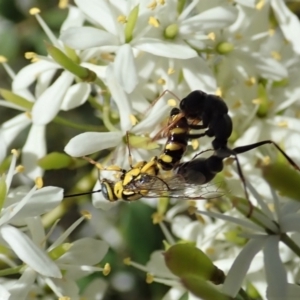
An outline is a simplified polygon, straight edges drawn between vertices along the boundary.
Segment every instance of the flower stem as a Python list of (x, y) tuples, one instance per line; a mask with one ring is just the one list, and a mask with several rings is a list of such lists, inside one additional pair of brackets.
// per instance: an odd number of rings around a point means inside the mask
[(107, 131), (107, 129), (103, 126), (95, 126), (91, 125), (79, 124), (63, 118), (59, 116), (56, 116), (53, 121), (58, 124), (63, 125), (74, 128), (86, 131)]
[(20, 270), (25, 266), (21, 265), (23, 266), (19, 266), (6, 269), (0, 271), (0, 277), (1, 277), (9, 275), (16, 274), (20, 273)]
[(287, 234), (283, 233), (282, 235), (281, 233), (281, 237), (280, 240), (287, 246), (299, 257), (300, 257), (300, 249), (299, 247)]

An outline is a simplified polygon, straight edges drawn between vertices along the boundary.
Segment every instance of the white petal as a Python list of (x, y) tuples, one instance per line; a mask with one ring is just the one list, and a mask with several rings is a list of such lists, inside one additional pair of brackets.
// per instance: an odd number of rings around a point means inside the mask
[(69, 10), (68, 14), (67, 16), (60, 28), (61, 32), (66, 30), (69, 28), (75, 27), (82, 26), (85, 20), (85, 18), (81, 10), (78, 9), (78, 8), (71, 5), (68, 6)]
[(28, 176), (34, 180), (37, 176), (42, 176), (43, 171), (37, 164), (37, 160), (41, 158), (46, 155), (46, 151), (45, 130), (45, 126), (35, 125), (33, 123), (30, 130), (25, 144), (22, 150), (22, 163), (25, 168), (25, 171)]
[(269, 236), (265, 243), (264, 250), (264, 255), (265, 269), (266, 277), (268, 285), (268, 295), (269, 295), (268, 299), (271, 300), (286, 299), (287, 293), (287, 275), (279, 254), (279, 240), (280, 240), (279, 236)]
[(183, 28), (182, 30), (186, 31), (188, 26), (189, 31), (194, 30), (194, 31), (220, 29), (227, 27), (233, 23), (236, 19), (238, 14), (238, 10), (231, 5), (225, 5), (219, 5), (216, 7), (207, 10), (202, 13), (188, 19), (182, 22)]
[(300, 49), (299, 36), (298, 34), (300, 30), (300, 23), (298, 17), (293, 13), (290, 10), (283, 1), (279, 0), (274, 0), (270, 2), (274, 11), (275, 14), (280, 27), (287, 41), (288, 42), (292, 44), (293, 48), (293, 49), (296, 53), (300, 54)]
[(1, 142), (6, 144), (8, 146), (12, 143), (20, 132), (24, 129), (30, 124), (31, 124), (31, 120), (24, 113), (18, 115), (3, 123), (2, 124), (0, 128), (1, 136)]
[(129, 44), (125, 44), (118, 48), (115, 60), (113, 66), (114, 68), (114, 72), (115, 76), (120, 84), (124, 89), (127, 93), (131, 93), (135, 88), (138, 83), (138, 79), (136, 69), (135, 62), (135, 58), (134, 58), (131, 46)]
[(90, 27), (78, 27), (74, 28), (71, 28), (65, 31), (61, 34), (60, 38), (65, 44), (74, 49), (81, 50), (88, 49), (88, 48), (104, 46), (117, 45), (118, 43), (117, 39), (111, 34), (105, 31), (96, 28)]
[(208, 93), (212, 93), (214, 94), (217, 89), (217, 83), (212, 71), (208, 66), (206, 62), (200, 57), (196, 57), (188, 60), (185, 60), (182, 64), (182, 69), (184, 77), (187, 83), (191, 90), (202, 90)]
[[(9, 300), (9, 299), (11, 295), (11, 293), (2, 285), (0, 285), (0, 299), (5, 300)], [(22, 300), (22, 298), (20, 299)]]
[(54, 70), (47, 70), (39, 75), (37, 79), (37, 81), (35, 89), (35, 98), (38, 99), (46, 90), (50, 85), (53, 79), (55, 74), (58, 71)]
[[(11, 297), (10, 300), (14, 299), (23, 300), (28, 299), (27, 297), (29, 292), (30, 292), (33, 287), (34, 282), (36, 278), (36, 272), (30, 268), (26, 268), (22, 275), (21, 276), (10, 289), (9, 289), (11, 293)], [(1, 296), (0, 299), (2, 299)]]
[(5, 100), (0, 100), (0, 106), (2, 107), (6, 107), (22, 111), (23, 111), (27, 110), (21, 106), (16, 105), (13, 103), (9, 102)]
[(64, 149), (65, 152), (71, 156), (75, 157), (79, 157), (93, 153), (105, 149), (109, 148), (114, 147), (121, 143), (123, 135), (121, 132), (87, 132), (78, 135), (71, 139)]
[(103, 278), (96, 278), (84, 289), (83, 295), (82, 295), (84, 300), (84, 298), (89, 299), (99, 299), (99, 300), (103, 299), (108, 286), (108, 282), (107, 281), (102, 279)]
[(178, 44), (173, 43), (152, 38), (140, 38), (134, 45), (134, 47), (140, 50), (151, 53), (151, 54), (168, 58), (187, 59), (192, 58), (197, 56), (197, 52), (184, 43)]
[(17, 229), (11, 226), (6, 226), (1, 227), (0, 232), (3, 238), (9, 245), (16, 254), (20, 259), (34, 270), (42, 275), (52, 277), (61, 278), (62, 276), (60, 271), (56, 264), (51, 260), (47, 254), (46, 254), (31, 241), (28, 236), (23, 233)]
[(285, 215), (281, 218), (280, 223), (280, 227), (283, 232), (299, 232), (300, 230), (300, 220), (299, 215), (298, 213), (294, 213), (292, 214)]
[(91, 90), (91, 88), (90, 84), (84, 82), (80, 82), (71, 86), (67, 91), (65, 96), (61, 105), (61, 109), (66, 111), (72, 109), (81, 105), (86, 101)]
[(63, 198), (63, 189), (56, 187), (48, 186), (43, 188), (36, 191), (35, 192), (20, 211), (11, 219), (11, 222), (23, 223), (25, 218), (39, 216), (53, 209), (59, 205)]
[(59, 112), (62, 100), (67, 90), (71, 84), (74, 79), (74, 75), (68, 72), (69, 71), (64, 71), (57, 79), (39, 98), (34, 105), (32, 111), (32, 120), (34, 124), (44, 125), (50, 122), (57, 114)]
[(251, 240), (245, 245), (239, 254), (236, 258), (231, 268), (228, 273), (223, 286), (222, 291), (223, 292), (228, 295), (234, 297), (236, 296), (239, 290), (246, 275), (253, 258), (262, 248), (267, 236), (261, 236)]
[(107, 31), (112, 33), (116, 36), (122, 30), (121, 23), (118, 27), (117, 17), (119, 16), (113, 14), (113, 8), (108, 1), (89, 0), (88, 3), (84, 0), (75, 0), (76, 5), (87, 15), (90, 20), (91, 18), (93, 22), (99, 26), (104, 28)]
[(130, 117), (132, 113), (132, 108), (129, 99), (128, 95), (125, 93), (123, 88), (122, 88), (114, 74), (112, 65), (108, 66), (106, 71), (107, 83), (113, 99), (116, 104), (117, 104), (120, 116), (121, 129), (125, 134), (125, 132), (130, 130), (132, 126), (131, 118)]
[(108, 244), (106, 242), (87, 237), (78, 240), (73, 243), (69, 251), (62, 255), (57, 261), (58, 264), (62, 264), (79, 265), (77, 266), (84, 265), (88, 265), (92, 266), (100, 262), (104, 257), (106, 255), (109, 248)]
[(17, 91), (28, 87), (35, 81), (39, 75), (40, 74), (46, 71), (60, 68), (60, 66), (54, 62), (52, 63), (48, 61), (41, 60), (39, 61), (28, 65), (19, 71), (19, 72), (14, 79), (12, 85), (13, 91)]

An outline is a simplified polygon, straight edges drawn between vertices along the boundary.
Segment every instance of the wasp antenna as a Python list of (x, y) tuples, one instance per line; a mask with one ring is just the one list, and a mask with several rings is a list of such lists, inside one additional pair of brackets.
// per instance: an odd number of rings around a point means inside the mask
[(87, 192), (80, 193), (68, 195), (64, 195), (64, 198), (68, 198), (75, 197), (79, 196), (92, 194), (101, 192), (102, 190), (103, 189), (99, 189), (99, 190)]

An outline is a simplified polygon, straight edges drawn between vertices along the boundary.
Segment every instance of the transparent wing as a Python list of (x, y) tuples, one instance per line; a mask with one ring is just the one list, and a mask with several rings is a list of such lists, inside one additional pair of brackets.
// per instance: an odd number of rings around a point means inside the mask
[(136, 192), (143, 191), (147, 191), (146, 197), (153, 198), (158, 197), (179, 198), (183, 198), (188, 200), (205, 199), (209, 199), (219, 197), (223, 195), (219, 187), (214, 184), (204, 184), (206, 185), (191, 184), (187, 183), (180, 175), (174, 175), (165, 177), (153, 176), (147, 174), (143, 174), (138, 180), (134, 180), (124, 187), (125, 189), (130, 190)]

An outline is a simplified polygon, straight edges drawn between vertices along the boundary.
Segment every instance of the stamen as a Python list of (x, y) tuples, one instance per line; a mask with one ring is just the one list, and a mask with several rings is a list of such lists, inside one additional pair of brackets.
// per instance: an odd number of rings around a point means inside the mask
[(0, 63), (6, 63), (7, 62), (7, 58), (4, 56), (0, 55)]
[(275, 60), (279, 61), (283, 58), (282, 57), (280, 53), (276, 51), (272, 51), (271, 54), (271, 55)]
[(154, 0), (146, 7), (150, 9), (150, 10), (154, 10), (156, 8), (157, 4), (158, 3)]
[(131, 113), (130, 115), (130, 120), (133, 126), (137, 124), (138, 122), (137, 118), (133, 115)]
[(168, 106), (172, 107), (176, 107), (177, 103), (175, 99), (169, 99), (167, 102)]
[(223, 94), (222, 91), (221, 87), (218, 87), (215, 93), (215, 95), (220, 96), (218, 97), (222, 97)]
[(127, 23), (127, 19), (125, 15), (121, 15), (117, 17), (117, 22), (122, 23), (120, 24), (124, 24)]
[(30, 112), (25, 112), (25, 116), (29, 119), (32, 120), (32, 116)]
[(12, 154), (17, 157), (19, 156), (19, 151), (15, 149), (12, 149), (11, 151), (11, 155)]
[(153, 224), (158, 224), (164, 220), (164, 215), (158, 212), (154, 212), (156, 213), (153, 213), (151, 217), (152, 217), (152, 220)]
[(15, 170), (16, 170), (17, 173), (23, 173), (25, 169), (26, 168), (22, 165), (18, 165)]
[(164, 5), (165, 4), (165, 0), (158, 0), (158, 2), (160, 5)]
[(34, 7), (30, 9), (29, 12), (31, 15), (35, 15), (40, 13), (41, 12), (39, 8)]
[(215, 41), (216, 37), (216, 34), (213, 32), (211, 32), (207, 34), (208, 39), (213, 40), (211, 41)]
[(175, 69), (170, 67), (167, 72), (168, 75), (171, 75), (175, 73), (176, 72)]
[(35, 180), (35, 184), (38, 190), (39, 189), (43, 187), (43, 179), (41, 177), (37, 177)]
[(157, 80), (157, 83), (161, 85), (165, 85), (166, 84), (166, 80), (165, 80), (162, 78), (161, 78)]
[(233, 104), (232, 109), (237, 109), (241, 107), (242, 106), (242, 102), (239, 100), (238, 100)]
[(252, 85), (256, 84), (256, 78), (252, 76), (253, 77), (248, 78), (245, 82), (246, 85), (249, 86), (254, 86)]
[(280, 121), (280, 123), (279, 121), (277, 125), (280, 127), (284, 128), (288, 128), (288, 122), (286, 121)]
[(148, 273), (146, 275), (146, 283), (151, 284), (154, 280), (154, 276), (152, 274)]
[(253, 99), (252, 102), (253, 104), (258, 105), (262, 104), (263, 102), (264, 101), (260, 98), (255, 98), (257, 99)]
[(91, 213), (89, 211), (83, 210), (82, 212), (81, 210), (81, 215), (85, 217), (87, 220), (90, 220), (92, 217)]
[(102, 273), (106, 276), (111, 272), (111, 267), (109, 263), (106, 263), (105, 265)]
[(264, 6), (265, 4), (265, 0), (260, 0), (255, 6), (255, 7), (257, 10), (261, 10)]
[(193, 139), (191, 142), (191, 143), (193, 150), (197, 150), (199, 147), (199, 141), (197, 139)]
[(58, 6), (60, 9), (64, 9), (68, 7), (69, 1), (67, 0), (59, 0), (59, 2)]
[(159, 21), (157, 20), (159, 19), (157, 19), (152, 16), (150, 18), (149, 16), (148, 24), (156, 28), (158, 28), (160, 25)]

